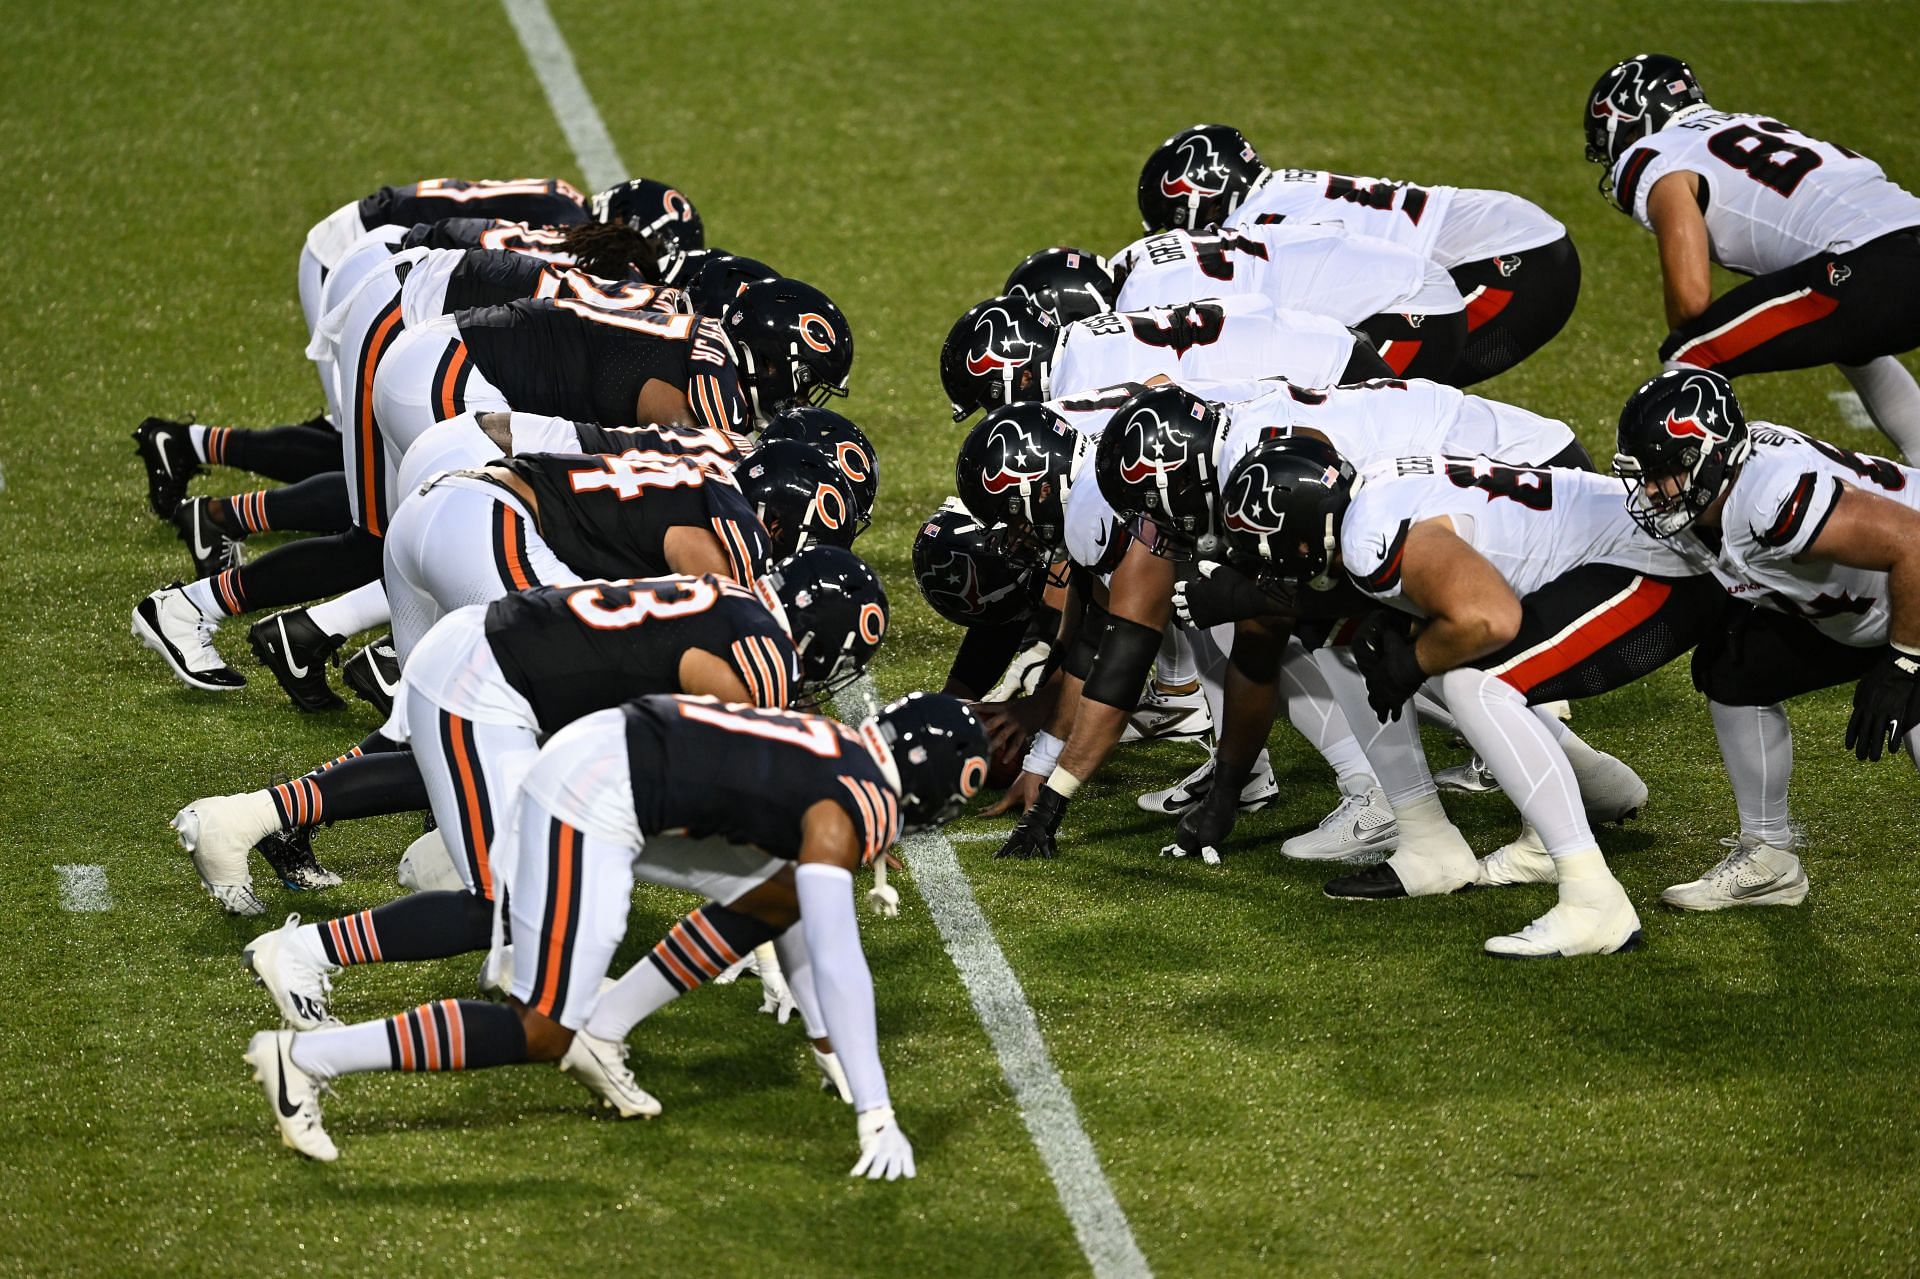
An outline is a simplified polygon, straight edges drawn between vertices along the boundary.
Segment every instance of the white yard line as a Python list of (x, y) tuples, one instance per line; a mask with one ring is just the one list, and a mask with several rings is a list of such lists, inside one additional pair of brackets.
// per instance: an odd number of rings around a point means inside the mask
[[(1003, 1072), (1094, 1274), (1102, 1279), (1152, 1275), (1079, 1118), (1072, 1095), (1052, 1065), (1033, 1012), (959, 866), (952, 844), (938, 832), (911, 837), (903, 843), (907, 862), (997, 1054)], [(568, 46), (544, 0), (501, 0), (589, 185), (599, 190), (624, 180), (629, 174), (581, 77)], [(855, 722), (871, 714), (878, 704), (872, 682), (864, 677), (842, 697)]]
[[(1094, 1274), (1101, 1278), (1152, 1275), (1080, 1119), (1073, 1096), (1052, 1065), (1033, 1010), (977, 902), (948, 837), (937, 830), (908, 837), (902, 847), (917, 890), (924, 899), (1000, 1061), (1001, 1068)], [(864, 675), (841, 698), (843, 717), (854, 723), (874, 713), (878, 701), (870, 679)], [(954, 840), (994, 839), (992, 833), (955, 834)]]
[(62, 908), (70, 912), (106, 912), (112, 909), (112, 899), (105, 868), (95, 864), (61, 864), (54, 867), (60, 881), (60, 896)]

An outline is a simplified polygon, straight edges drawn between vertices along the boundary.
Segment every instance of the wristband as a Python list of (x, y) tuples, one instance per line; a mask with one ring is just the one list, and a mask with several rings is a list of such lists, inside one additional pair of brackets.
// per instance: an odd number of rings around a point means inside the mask
[(1076, 777), (1062, 767), (1056, 766), (1046, 782), (1046, 787), (1058, 793), (1062, 799), (1071, 799), (1082, 784), (1082, 780)]
[(1890, 647), (1898, 654), (1916, 660), (1920, 660), (1920, 648), (1914, 648), (1891, 640), (1888, 641)]
[(1041, 729), (1035, 733), (1021, 766), (1022, 771), (1045, 777), (1053, 771), (1065, 744), (1063, 740)]

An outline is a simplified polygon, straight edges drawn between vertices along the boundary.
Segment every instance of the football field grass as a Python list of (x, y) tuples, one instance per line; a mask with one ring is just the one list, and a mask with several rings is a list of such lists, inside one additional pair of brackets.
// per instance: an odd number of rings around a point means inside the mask
[[(914, 1183), (852, 1183), (853, 1117), (817, 1092), (798, 1031), (756, 1015), (755, 983), (700, 992), (640, 1028), (632, 1065), (666, 1110), (651, 1123), (600, 1120), (577, 1085), (550, 1068), (344, 1079), (326, 1109), (341, 1161), (314, 1166), (283, 1149), (239, 1052), (275, 1016), (237, 956), (284, 909), (324, 918), (388, 900), (412, 818), (329, 829), (315, 847), (346, 885), (312, 896), (264, 885), (268, 920), (228, 919), (205, 897), (165, 823), (180, 805), (324, 761), (376, 726), (367, 707), (298, 717), (230, 622), (217, 642), (252, 684), (226, 698), (189, 692), (126, 632), (132, 606), (188, 567), (170, 527), (152, 520), (128, 432), (147, 413), (254, 426), (308, 418), (318, 404), (292, 277), (307, 226), (378, 184), (432, 177), (582, 176), (504, 15), (493, 3), (93, 3), (6, 10), (0, 150), (13, 181), (0, 213), (14, 293), (0, 309), (0, 709), (0, 1274), (560, 1273), (1083, 1274), (1088, 1264), (910, 872), (899, 919), (864, 924), (894, 1102), (920, 1162)], [(1167, 829), (1131, 802), (1199, 762), (1196, 747), (1128, 747), (1071, 808), (1054, 864), (993, 863), (993, 839), (956, 840), (962, 867), (1024, 990), (1141, 1251), (1157, 1274), (1908, 1274), (1919, 1268), (1920, 788), (1904, 765), (1859, 766), (1841, 751), (1844, 690), (1793, 705), (1812, 897), (1803, 908), (1684, 917), (1657, 906), (1659, 889), (1713, 863), (1736, 820), (1705, 710), (1680, 665), (1577, 710), (1581, 734), (1637, 767), (1653, 791), (1641, 820), (1600, 840), (1646, 923), (1647, 949), (1618, 958), (1498, 965), (1479, 946), (1547, 909), (1541, 888), (1376, 905), (1326, 901), (1318, 870), (1276, 852), (1336, 802), (1326, 769), (1290, 734), (1275, 736), (1281, 802), (1243, 822), (1221, 868), (1159, 860)], [(859, 547), (890, 586), (894, 623), (874, 676), (886, 696), (938, 684), (957, 634), (919, 603), (907, 557), (917, 523), (950, 489), (957, 440), (935, 371), (946, 326), (1033, 249), (1063, 242), (1110, 253), (1138, 234), (1132, 188), (1148, 149), (1196, 119), (1236, 123), (1272, 163), (1516, 190), (1569, 224), (1586, 268), (1579, 310), (1556, 342), (1482, 391), (1570, 421), (1597, 458), (1664, 332), (1653, 241), (1597, 197), (1576, 121), (1589, 84), (1611, 60), (1653, 47), (1689, 58), (1717, 106), (1772, 112), (1920, 184), (1916, 4), (1639, 3), (900, 5), (553, 3), (611, 136), (634, 172), (673, 181), (699, 205), (711, 240), (824, 287), (856, 330), (852, 415), (880, 446), (880, 516)], [(1747, 413), (1873, 451), (1882, 441), (1844, 418), (1835, 371), (1744, 380)], [(352, 1021), (471, 991), (473, 961), (343, 973), (334, 1010)], [(1494, 795), (1448, 801), (1479, 852), (1511, 836), (1512, 808)], [(627, 963), (688, 903), (643, 892), (628, 931)], [(72, 894), (76, 866), (103, 868), (108, 899)], [(197, 492), (254, 487), (218, 471)]]

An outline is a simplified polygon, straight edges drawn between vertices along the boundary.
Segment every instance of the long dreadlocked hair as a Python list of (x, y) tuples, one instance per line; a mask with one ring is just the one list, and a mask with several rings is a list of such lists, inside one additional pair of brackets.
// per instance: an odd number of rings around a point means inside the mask
[(577, 265), (592, 275), (608, 279), (622, 279), (636, 276), (649, 283), (661, 284), (657, 250), (640, 231), (622, 223), (581, 223), (564, 228), (559, 247), (574, 257)]

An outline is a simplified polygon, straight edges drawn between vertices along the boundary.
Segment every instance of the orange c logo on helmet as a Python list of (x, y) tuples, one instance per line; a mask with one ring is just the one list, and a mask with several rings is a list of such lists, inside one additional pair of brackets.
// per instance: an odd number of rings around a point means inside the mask
[(692, 204), (683, 194), (674, 189), (669, 188), (664, 194), (663, 203), (666, 210), (670, 215), (681, 221), (690, 221), (694, 213)]
[[(834, 329), (826, 318), (816, 313), (809, 312), (801, 315), (798, 320), (798, 330), (803, 341), (817, 352), (826, 353), (833, 349), (834, 341)], [(819, 336), (814, 332), (817, 325)]]
[(963, 765), (961, 771), (960, 784), (962, 796), (970, 799), (979, 792), (987, 779), (987, 761), (979, 756), (970, 756)]
[(862, 604), (858, 621), (859, 632), (863, 640), (870, 645), (877, 646), (883, 639), (887, 623), (886, 615), (877, 603), (868, 602)]
[(847, 511), (843, 494), (835, 484), (821, 483), (817, 490), (814, 506), (822, 523), (828, 528), (837, 530), (846, 523)]
[(869, 462), (865, 452), (855, 441), (839, 441), (835, 447), (839, 468), (849, 479), (858, 482), (865, 481), (869, 476)]

